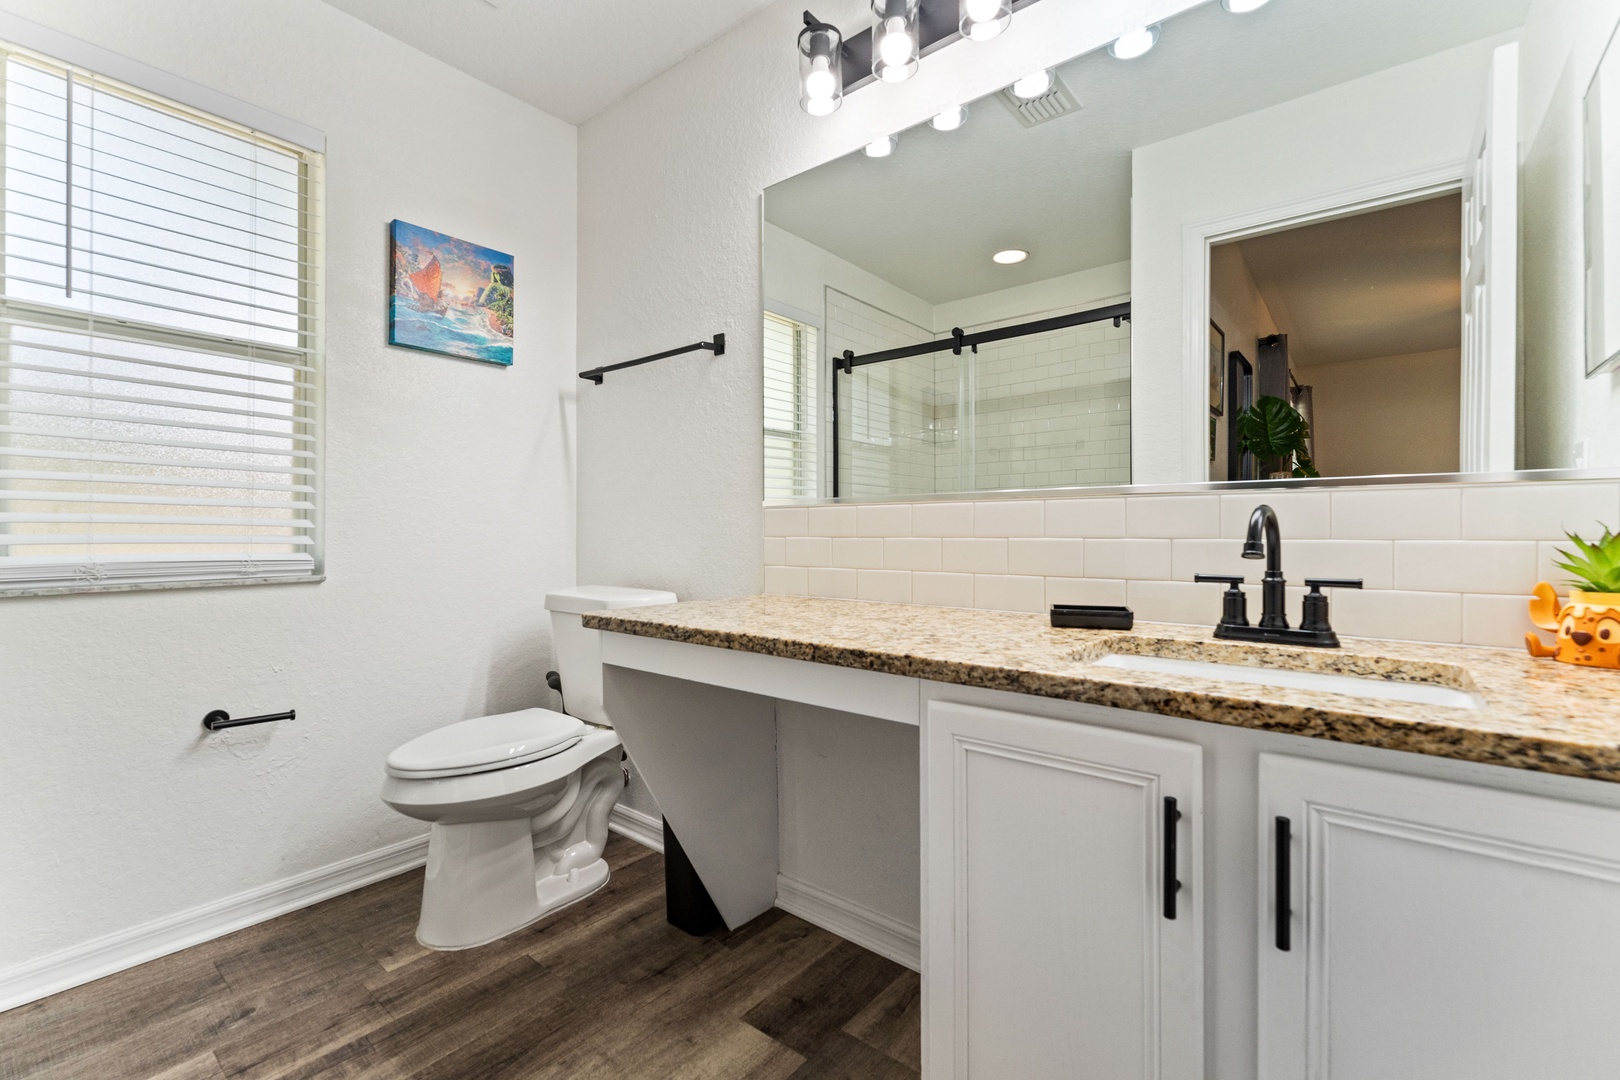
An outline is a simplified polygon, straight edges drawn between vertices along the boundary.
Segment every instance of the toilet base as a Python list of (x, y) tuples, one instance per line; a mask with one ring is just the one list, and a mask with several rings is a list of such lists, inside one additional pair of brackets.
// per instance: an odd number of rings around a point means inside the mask
[(489, 904), (487, 899), (470, 910), (464, 907), (448, 918), (442, 906), (431, 919), (426, 894), (416, 936), (419, 945), (437, 951), (457, 951), (479, 947), (521, 930), (553, 913), (593, 895), (608, 883), (610, 872), (605, 858), (572, 870), (565, 874), (549, 875), (536, 881), (522, 903), (501, 908)]

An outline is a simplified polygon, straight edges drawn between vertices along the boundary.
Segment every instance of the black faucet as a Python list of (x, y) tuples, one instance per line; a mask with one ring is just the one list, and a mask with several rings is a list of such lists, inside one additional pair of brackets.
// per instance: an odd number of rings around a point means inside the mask
[(1262, 504), (1251, 515), (1242, 552), (1243, 558), (1254, 559), (1266, 558), (1267, 565), (1262, 582), (1262, 614), (1258, 626), (1250, 626), (1247, 617), (1247, 598), (1241, 589), (1243, 577), (1195, 574), (1195, 581), (1225, 583), (1228, 587), (1223, 596), (1223, 614), (1213, 633), (1216, 638), (1332, 648), (1339, 647), (1340, 642), (1329, 621), (1328, 597), (1320, 591), (1324, 588), (1363, 588), (1362, 579), (1305, 579), (1310, 591), (1304, 599), (1301, 627), (1290, 628), (1286, 614), (1286, 582), (1281, 569), (1281, 536), (1276, 512), (1268, 505)]

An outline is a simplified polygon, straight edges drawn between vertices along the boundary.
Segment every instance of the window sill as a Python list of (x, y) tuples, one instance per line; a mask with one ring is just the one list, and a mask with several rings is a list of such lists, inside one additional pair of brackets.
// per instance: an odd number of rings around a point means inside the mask
[(66, 586), (0, 588), (0, 600), (15, 597), (34, 597), (164, 590), (277, 585), (318, 584), (327, 580), (323, 573), (299, 577), (288, 576), (191, 581), (124, 583), (107, 585), (90, 584)]

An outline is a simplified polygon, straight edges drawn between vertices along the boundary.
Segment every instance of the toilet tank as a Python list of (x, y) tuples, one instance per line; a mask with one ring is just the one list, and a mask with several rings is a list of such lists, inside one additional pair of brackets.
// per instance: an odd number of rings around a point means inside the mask
[(592, 724), (613, 726), (603, 707), (601, 632), (584, 628), (581, 616), (588, 612), (672, 604), (678, 599), (674, 593), (659, 590), (605, 586), (578, 586), (546, 594), (545, 605), (551, 614), (555, 651), (566, 713)]

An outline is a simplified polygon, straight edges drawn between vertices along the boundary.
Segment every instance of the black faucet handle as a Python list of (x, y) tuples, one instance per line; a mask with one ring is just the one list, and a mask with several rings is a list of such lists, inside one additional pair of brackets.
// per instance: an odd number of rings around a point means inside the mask
[(1363, 589), (1363, 579), (1305, 579), (1305, 584), (1313, 592), (1318, 592), (1323, 588), (1340, 588)]
[(1200, 583), (1213, 583), (1224, 584), (1228, 587), (1223, 594), (1223, 613), (1220, 626), (1248, 626), (1246, 608), (1247, 596), (1240, 588), (1245, 579), (1239, 576), (1195, 574), (1194, 581)]
[(1241, 576), (1232, 576), (1195, 574), (1194, 581), (1198, 583), (1223, 583), (1234, 589), (1245, 582), (1245, 578)]

